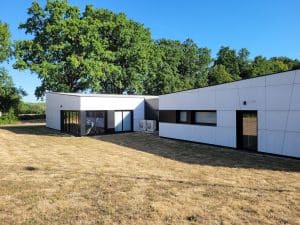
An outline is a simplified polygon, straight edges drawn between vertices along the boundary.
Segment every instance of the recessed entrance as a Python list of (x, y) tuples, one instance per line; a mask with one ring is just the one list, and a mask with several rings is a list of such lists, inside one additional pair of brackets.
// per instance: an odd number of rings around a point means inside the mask
[(248, 150), (257, 151), (257, 142), (258, 144), (257, 137), (257, 111), (237, 111), (236, 114), (236, 118), (237, 138), (237, 148), (242, 149)]

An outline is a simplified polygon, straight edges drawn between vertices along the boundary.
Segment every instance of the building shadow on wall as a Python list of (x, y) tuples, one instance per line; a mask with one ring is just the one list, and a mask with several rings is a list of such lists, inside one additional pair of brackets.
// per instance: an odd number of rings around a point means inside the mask
[(211, 166), (238, 168), (244, 168), (263, 169), (279, 171), (283, 171), (300, 172), (300, 160), (292, 158), (282, 157), (244, 151), (201, 144), (182, 141), (163, 138), (161, 138), (157, 135), (135, 132), (137, 133), (127, 133), (107, 135), (92, 137), (92, 138), (130, 148), (140, 151), (160, 156), (166, 158), (190, 164), (206, 165)]

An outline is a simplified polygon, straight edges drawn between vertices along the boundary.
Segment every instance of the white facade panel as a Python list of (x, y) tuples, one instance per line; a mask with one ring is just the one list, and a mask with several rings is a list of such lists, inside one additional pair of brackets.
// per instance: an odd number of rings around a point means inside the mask
[(300, 110), (300, 84), (295, 84), (293, 88), (292, 96), (290, 102), (291, 102), (290, 105), (291, 103), (290, 109), (293, 110)]
[(81, 105), (80, 110), (133, 110), (141, 108), (142, 112), (143, 110), (144, 98), (130, 98), (110, 97), (80, 97)]
[(177, 110), (184, 109), (188, 108), (192, 110), (207, 109), (205, 110), (211, 109), (215, 109), (215, 91), (210, 90), (206, 90), (203, 92), (196, 91), (190, 92), (184, 92), (180, 95), (175, 97), (174, 95), (165, 95), (160, 97), (159, 102), (159, 103), (161, 110), (170, 110), (176, 108)]
[(217, 111), (217, 123), (218, 127), (236, 127), (236, 111), (233, 110), (229, 111), (228, 111), (221, 110)]
[(261, 87), (265, 87), (266, 83), (266, 77), (264, 76), (262, 77), (258, 77), (254, 79), (250, 79), (242, 80), (238, 82), (234, 82), (237, 83), (236, 87), (240, 88), (244, 88)]
[[(239, 89), (240, 107), (241, 110), (250, 110), (254, 109), (259, 110), (265, 110), (265, 100), (266, 102), (265, 93), (265, 88), (263, 87), (254, 87), (248, 88), (250, 87), (246, 87)], [(247, 103), (244, 106), (243, 102)]]
[(163, 137), (167, 137), (171, 138), (180, 139), (191, 141), (213, 144), (216, 142), (215, 137), (215, 133), (216, 129), (215, 127), (196, 125), (177, 124), (165, 123), (160, 123), (159, 131), (159, 135)]
[(239, 96), (238, 89), (228, 89), (222, 90), (218, 89), (220, 90), (216, 90), (216, 109), (221, 110), (235, 110), (239, 108)]
[(273, 131), (267, 130), (266, 133), (266, 148), (264, 152), (270, 153), (277, 154), (281, 155), (282, 153), (282, 149), (284, 141), (284, 131)]
[(267, 152), (267, 141), (266, 136), (267, 138), (266, 130), (264, 130), (258, 129), (258, 151), (261, 152)]
[(296, 84), (300, 84), (300, 70), (296, 70), (295, 73), (296, 73), (295, 76), (294, 83)]
[(282, 85), (280, 86), (267, 86), (266, 89), (266, 110), (287, 110), (289, 109), (291, 93), (292, 89), (292, 85)]
[(288, 115), (288, 120), (287, 124), (286, 131), (299, 132), (300, 132), (300, 111), (290, 111)]
[(267, 111), (265, 112), (266, 116), (266, 129), (269, 130), (281, 130), (281, 131), (285, 130), (287, 121), (288, 113), (288, 111)]
[(261, 110), (257, 112), (258, 128), (258, 130), (261, 130), (266, 129), (266, 111), (262, 110)]
[(266, 86), (272, 86), (285, 85), (289, 85), (293, 84), (293, 83), (295, 76), (295, 71), (287, 71), (289, 72), (284, 72), (274, 75), (272, 75), (266, 76)]
[(236, 146), (236, 128), (234, 127), (219, 127), (217, 128), (216, 129), (216, 140), (215, 144), (218, 145), (222, 146), (226, 146), (235, 148)]
[(283, 151), (282, 154), (287, 156), (300, 157), (300, 153), (299, 149), (300, 143), (300, 133), (298, 132), (287, 132), (285, 135), (285, 139), (283, 147)]

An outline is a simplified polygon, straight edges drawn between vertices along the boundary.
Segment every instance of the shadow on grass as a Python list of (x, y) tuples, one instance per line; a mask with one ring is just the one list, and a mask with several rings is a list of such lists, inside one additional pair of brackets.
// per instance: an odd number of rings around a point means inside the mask
[(14, 125), (10, 125), (0, 126), (0, 129), (5, 130), (12, 132), (16, 134), (38, 135), (41, 136), (56, 136), (67, 137), (70, 135), (63, 134), (59, 131), (45, 127), (45, 125), (35, 125), (29, 124), (23, 125), (25, 124), (16, 125), (16, 124)]
[[(127, 133), (106, 135), (91, 137), (91, 138), (111, 143), (156, 155), (166, 158), (186, 163), (213, 166), (236, 168), (242, 168), (265, 169), (277, 171), (281, 171), (300, 172), (300, 159), (295, 159), (282, 157), (272, 156), (264, 154), (254, 153), (231, 149), (187, 142), (161, 138), (156, 135), (135, 132), (137, 133)], [(44, 127), (45, 125), (30, 125), (14, 125), (0, 126), (0, 128), (17, 134), (35, 135), (44, 136), (70, 137), (70, 135), (60, 133), (59, 131)]]
[(236, 168), (243, 168), (264, 169), (280, 171), (300, 172), (300, 160), (291, 158), (268, 155), (259, 153), (255, 153), (232, 149), (187, 142), (162, 138), (151, 134), (135, 133), (125, 133), (121, 134), (117, 134), (92, 137), (106, 142), (110, 142), (122, 146), (131, 148), (136, 150), (153, 154), (166, 158), (186, 163), (213, 166)]

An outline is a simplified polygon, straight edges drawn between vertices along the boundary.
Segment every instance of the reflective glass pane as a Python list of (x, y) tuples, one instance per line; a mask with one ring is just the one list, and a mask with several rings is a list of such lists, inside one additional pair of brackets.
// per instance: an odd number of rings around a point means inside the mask
[(122, 116), (122, 112), (118, 111), (117, 110), (114, 114), (115, 124), (115, 131), (118, 132), (122, 131), (122, 118), (123, 120)]
[(129, 111), (123, 111), (123, 131), (131, 131), (131, 112)]
[(195, 112), (195, 122), (198, 123), (199, 123), (216, 124), (217, 122), (216, 112)]
[(256, 113), (244, 113), (243, 116), (243, 147), (247, 149), (251, 149), (255, 150), (257, 147), (257, 117)]
[(182, 122), (187, 122), (187, 112), (185, 111), (180, 111), (179, 116), (179, 121)]

